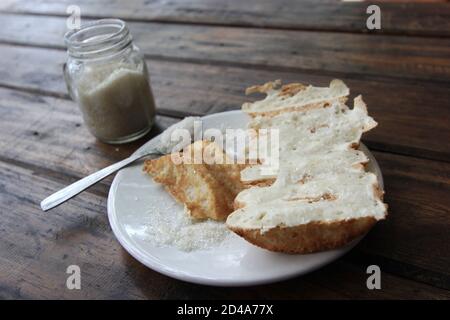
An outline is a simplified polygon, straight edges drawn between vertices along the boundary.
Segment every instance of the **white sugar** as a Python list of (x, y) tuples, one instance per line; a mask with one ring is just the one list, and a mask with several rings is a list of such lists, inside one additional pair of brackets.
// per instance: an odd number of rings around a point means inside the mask
[(221, 244), (227, 237), (232, 236), (231, 230), (230, 232), (224, 223), (210, 220), (200, 221), (193, 220), (188, 213), (181, 210), (177, 204), (172, 204), (170, 207), (163, 210), (153, 207), (148, 210), (148, 219), (145, 224), (145, 231), (147, 240), (160, 247), (175, 247), (180, 250), (185, 251), (189, 251), (209, 249)]

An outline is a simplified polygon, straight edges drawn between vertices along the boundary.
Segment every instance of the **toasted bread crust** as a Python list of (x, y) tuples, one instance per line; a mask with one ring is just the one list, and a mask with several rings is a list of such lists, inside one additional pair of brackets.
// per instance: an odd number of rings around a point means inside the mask
[[(245, 187), (240, 181), (240, 172), (243, 168), (243, 165), (235, 164), (189, 164), (185, 163), (175, 164), (172, 160), (171, 155), (166, 155), (159, 158), (145, 161), (144, 166), (144, 171), (151, 175), (155, 182), (163, 184), (166, 190), (179, 202), (186, 206), (191, 216), (197, 219), (203, 219), (210, 218), (216, 220), (225, 220), (229, 214), (233, 211), (233, 202), (236, 195)], [(211, 143), (204, 142), (205, 146)]]
[[(329, 107), (331, 105), (332, 101), (323, 101), (315, 103), (314, 103), (298, 106), (292, 106), (288, 108), (282, 108), (284, 109), (270, 111), (256, 112), (246, 111), (247, 114), (253, 118), (257, 117), (258, 116), (268, 117), (268, 118), (276, 116), (283, 113), (298, 111), (305, 112), (310, 110)], [(341, 102), (339, 103), (344, 103), (347, 101), (347, 97), (342, 97), (335, 100)]]
[(370, 217), (355, 218), (346, 220), (329, 222), (317, 221), (291, 227), (279, 226), (270, 229), (264, 232), (259, 229), (245, 229), (233, 226), (227, 226), (234, 232), (252, 244), (271, 251), (293, 254), (305, 254), (334, 249), (340, 247), (361, 236), (368, 232), (377, 221), (374, 217)]
[(278, 80), (268, 82), (262, 85), (257, 85), (249, 87), (246, 89), (245, 94), (247, 95), (258, 92), (261, 93), (266, 93), (270, 91), (271, 90), (278, 88), (281, 84), (281, 80), (280, 79), (276, 79)]
[(291, 97), (295, 95), (301, 91), (305, 90), (307, 87), (306, 85), (299, 83), (291, 83), (282, 86), (279, 93), (277, 94), (280, 96), (284, 96)]
[(262, 187), (266, 187), (271, 185), (274, 183), (276, 179), (274, 178), (266, 178), (268, 179), (263, 179), (255, 181), (248, 182), (244, 182), (245, 186), (248, 187), (257, 186)]

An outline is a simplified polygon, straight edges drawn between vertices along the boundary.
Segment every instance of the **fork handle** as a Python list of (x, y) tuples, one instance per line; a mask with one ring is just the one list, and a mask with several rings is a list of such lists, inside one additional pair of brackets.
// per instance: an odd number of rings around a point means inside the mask
[(124, 167), (141, 158), (149, 154), (135, 154), (121, 161), (111, 165), (92, 174), (83, 178), (51, 195), (42, 201), (40, 204), (42, 210), (45, 211), (49, 210), (65, 202), (80, 193), (94, 184), (100, 181)]

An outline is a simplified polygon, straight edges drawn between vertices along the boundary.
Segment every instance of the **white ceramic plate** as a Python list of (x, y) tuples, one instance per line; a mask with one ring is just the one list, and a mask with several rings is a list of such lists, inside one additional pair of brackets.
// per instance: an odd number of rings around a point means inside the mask
[[(357, 244), (359, 239), (343, 248), (314, 254), (302, 255), (290, 255), (270, 252), (252, 245), (234, 234), (226, 238), (224, 242), (212, 248), (186, 252), (170, 246), (160, 247), (149, 241), (145, 233), (144, 221), (148, 220), (149, 208), (156, 208), (161, 211), (167, 209), (167, 203), (172, 203), (171, 208), (166, 214), (173, 214), (173, 210), (183, 210), (160, 185), (154, 183), (150, 177), (143, 173), (141, 161), (134, 165), (121, 170), (115, 177), (110, 190), (108, 200), (108, 216), (113, 232), (123, 247), (135, 258), (148, 267), (168, 276), (185, 281), (202, 284), (224, 286), (239, 286), (260, 284), (278, 281), (311, 272), (337, 259)], [(203, 129), (212, 128), (245, 128), (249, 117), (241, 111), (231, 111), (203, 117)], [(370, 157), (369, 170), (377, 174), (381, 187), (383, 187), (382, 175), (376, 160), (365, 146), (361, 145), (361, 149)], [(157, 143), (155, 137), (141, 148), (149, 148)]]

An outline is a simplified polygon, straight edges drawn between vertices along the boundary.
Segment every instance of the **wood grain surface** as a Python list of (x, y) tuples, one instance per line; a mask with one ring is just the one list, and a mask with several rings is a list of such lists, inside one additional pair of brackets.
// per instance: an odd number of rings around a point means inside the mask
[[(127, 1), (101, 0), (97, 1), (9, 0), (0, 4), (0, 133), (0, 298), (43, 299), (54, 298), (111, 299), (244, 299), (270, 298), (283, 299), (450, 299), (450, 80), (450, 4), (382, 3), (383, 29), (380, 33), (365, 30), (366, 4), (331, 1), (205, 1)], [(39, 202), (49, 194), (82, 177), (129, 155), (147, 140), (186, 115), (202, 115), (236, 109), (244, 102), (256, 98), (243, 96), (245, 87), (276, 79), (326, 85), (333, 78), (343, 79), (351, 89), (352, 96), (362, 94), (379, 126), (362, 139), (372, 150), (382, 169), (386, 191), (385, 200), (389, 205), (389, 219), (378, 224), (354, 250), (336, 262), (311, 274), (275, 284), (245, 288), (219, 288), (189, 284), (160, 275), (137, 262), (116, 241), (107, 221), (106, 202), (111, 177), (54, 210), (44, 214), (39, 208)], [(66, 55), (62, 37), (65, 32), (67, 3), (80, 5), (84, 21), (101, 17), (116, 17), (126, 19), (137, 43), (146, 57), (158, 108), (157, 124), (146, 137), (128, 145), (112, 146), (99, 142), (88, 133), (76, 104), (68, 97), (61, 71)], [(82, 267), (83, 290), (66, 290), (66, 267), (74, 262)], [(382, 290), (368, 290), (366, 268), (372, 264), (378, 264), (382, 271)]]
[[(66, 10), (69, 5), (77, 4), (80, 8), (82, 16), (90, 18), (101, 18), (116, 17), (136, 21), (156, 21), (170, 23), (182, 23), (203, 24), (284, 29), (302, 29), (351, 32), (368, 32), (365, 23), (368, 16), (366, 12), (368, 4), (355, 2), (344, 2), (337, 0), (304, 0), (300, 1), (286, 0), (249, 0), (245, 1), (235, 0), (198, 0), (194, 1), (174, 0), (169, 1), (161, 0), (127, 0), (125, 6), (121, 0), (99, 0), (95, 1), (87, 0), (20, 0), (18, 1), (4, 1), (0, 3), (0, 9), (8, 12), (66, 16)], [(448, 1), (442, 0), (432, 4), (422, 3), (415, 1), (408, 3), (389, 3), (385, 1), (371, 1), (370, 4), (375, 4), (379, 6), (383, 15), (382, 28), (379, 32), (395, 34), (431, 35), (450, 36), (450, 5)]]
[[(450, 38), (430, 37), (411, 37), (313, 31), (246, 28), (244, 33), (240, 28), (231, 27), (158, 23), (130, 22), (129, 26), (135, 42), (147, 57), (153, 58), (188, 61), (199, 60), (204, 63), (233, 65), (243, 67), (255, 67), (313, 73), (320, 72), (334, 76), (338, 74), (347, 74), (362, 76), (377, 76), (438, 81), (446, 81), (450, 79)], [(66, 18), (10, 14), (0, 14), (4, 27), (0, 29), (0, 42), (56, 48), (64, 48), (63, 36), (66, 31)]]

